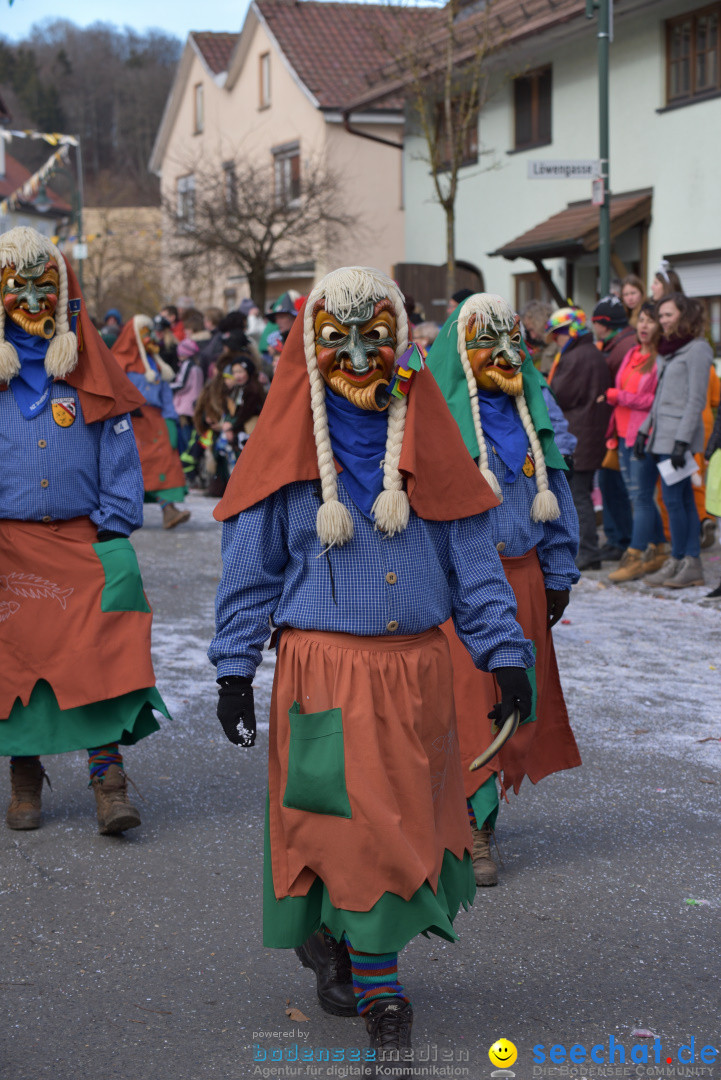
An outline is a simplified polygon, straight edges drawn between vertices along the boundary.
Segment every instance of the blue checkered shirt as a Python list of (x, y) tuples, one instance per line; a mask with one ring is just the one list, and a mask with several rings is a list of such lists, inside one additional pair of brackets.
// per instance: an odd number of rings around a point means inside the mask
[(579, 540), (578, 520), (569, 485), (562, 470), (548, 469), (549, 486), (556, 496), (561, 512), (560, 517), (554, 521), (542, 523), (532, 522), (530, 515), (531, 506), (537, 492), (535, 475), (528, 477), (522, 472), (516, 481), (510, 484), (505, 482), (506, 466), (493, 448), (492, 442), (486, 438), (489, 465), (499, 481), (503, 498), (501, 505), (488, 511), (493, 545), (499, 545), (504, 557), (517, 557), (523, 555), (536, 546), (546, 588), (557, 590), (569, 589), (581, 576), (575, 564)]
[(407, 529), (392, 538), (384, 537), (355, 506), (339, 483), (339, 497), (352, 513), (354, 540), (324, 554), (316, 533), (316, 516), (320, 501), (319, 483), (306, 481), (291, 484), (223, 524), (223, 572), (216, 600), (216, 633), (208, 652), (220, 675), (254, 676), (268, 634), (270, 618), (276, 626), (348, 633), (363, 636), (419, 634), (453, 616), (457, 631), (477, 666), (487, 670), (502, 666), (532, 667), (534, 660), (532, 648), (515, 620), (515, 600), (491, 540), (490, 521), (486, 514), (449, 522), (425, 521), (411, 512)]
[[(118, 416), (104, 422), (85, 424), (77, 391), (60, 379), (51, 386), (51, 400), (41, 414), (29, 420), (24, 418), (10, 389), (0, 393), (0, 459), (3, 465), (0, 475), (0, 518), (30, 521), (64, 520), (87, 515), (99, 528), (128, 535), (142, 525), (143, 483), (139, 458), (129, 415)], [(69, 427), (61, 427), (53, 418), (52, 403), (60, 398), (74, 402), (75, 418)]]

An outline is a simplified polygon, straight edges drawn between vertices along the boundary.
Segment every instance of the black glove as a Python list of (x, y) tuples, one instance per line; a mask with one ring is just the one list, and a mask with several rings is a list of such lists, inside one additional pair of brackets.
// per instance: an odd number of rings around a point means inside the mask
[(232, 744), (251, 748), (255, 743), (256, 727), (252, 681), (249, 677), (237, 676), (225, 676), (218, 680), (219, 694), (217, 713), (225, 734)]
[(498, 682), (502, 698), (501, 702), (495, 705), (489, 713), (488, 718), (493, 720), (500, 727), (511, 714), (515, 708), (519, 709), (521, 723), (530, 717), (532, 710), (532, 688), (525, 669), (518, 667), (498, 667), (491, 672)]
[(688, 442), (676, 441), (674, 445), (670, 460), (674, 469), (682, 469), (685, 463), (685, 456), (689, 446)]
[(633, 455), (638, 459), (644, 459), (646, 452), (646, 444), (649, 436), (639, 431), (636, 437), (633, 448)]
[(97, 531), (97, 542), (102, 543), (117, 539), (128, 539), (124, 534), (110, 530), (101, 530), (103, 529)]
[(548, 624), (549, 628), (554, 626), (560, 619), (570, 600), (570, 590), (560, 590), (546, 589), (546, 595)]

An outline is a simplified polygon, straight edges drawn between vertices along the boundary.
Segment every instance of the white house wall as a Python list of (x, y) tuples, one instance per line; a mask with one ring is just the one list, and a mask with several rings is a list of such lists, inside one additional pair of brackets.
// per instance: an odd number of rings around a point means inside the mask
[[(653, 220), (649, 236), (649, 273), (664, 254), (721, 248), (721, 216), (718, 209), (718, 179), (721, 166), (721, 98), (659, 113), (665, 102), (665, 19), (700, 6), (675, 2), (655, 4), (637, 17), (617, 18), (611, 53), (611, 188), (617, 193), (653, 187)], [(513, 98), (510, 78), (480, 116), (480, 146), (492, 152), (482, 158), (480, 168), (495, 167), (482, 173), (477, 166), (463, 170), (457, 203), (456, 235), (457, 257), (477, 264), (483, 270), (487, 289), (515, 298), (514, 274), (535, 271), (532, 262), (491, 258), (488, 254), (566, 207), (569, 202), (590, 199), (589, 180), (527, 180), (527, 162), (534, 159), (594, 159), (598, 158), (597, 22), (592, 20), (575, 29), (582, 37), (544, 51), (539, 46), (525, 70), (552, 63), (552, 144), (513, 154)], [(432, 183), (427, 164), (417, 159), (423, 154), (423, 141), (408, 137), (405, 154), (406, 261), (440, 263), (445, 256), (444, 215), (432, 198)], [(593, 303), (593, 272), (577, 274), (577, 302)], [(564, 288), (563, 263), (548, 260), (558, 286)]]

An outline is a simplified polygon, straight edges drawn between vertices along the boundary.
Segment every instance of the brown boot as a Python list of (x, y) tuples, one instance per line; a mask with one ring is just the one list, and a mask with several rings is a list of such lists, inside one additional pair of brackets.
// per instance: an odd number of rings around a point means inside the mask
[(190, 511), (185, 510), (181, 511), (172, 503), (168, 503), (162, 508), (163, 522), (163, 529), (171, 529), (188, 520), (191, 516)]
[(656, 544), (649, 543), (643, 554), (642, 560), (644, 568), (644, 575), (654, 573), (662, 568), (668, 558), (670, 553), (670, 549), (668, 544), (664, 542)]
[(6, 815), (6, 821), (9, 828), (17, 830), (29, 830), (39, 828), (42, 820), (41, 807), (41, 797), (43, 778), (50, 785), (49, 779), (37, 757), (18, 757), (10, 765), (12, 797)]
[(609, 574), (609, 581), (616, 583), (620, 583), (636, 579), (642, 577), (647, 572), (643, 563), (643, 554), (641, 550), (629, 547), (624, 553), (620, 561), (618, 569)]
[(490, 841), (492, 832), (490, 824), (486, 823), (479, 829), (472, 826), (473, 843), (472, 859), (476, 884), (480, 886), (495, 886), (498, 882), (498, 871), (497, 866), (491, 856), (490, 849)]
[(138, 809), (129, 802), (127, 795), (127, 776), (119, 765), (114, 764), (109, 766), (102, 777), (91, 781), (91, 785), (95, 793), (99, 830), (100, 834), (107, 835), (117, 834), (140, 825), (141, 821)]

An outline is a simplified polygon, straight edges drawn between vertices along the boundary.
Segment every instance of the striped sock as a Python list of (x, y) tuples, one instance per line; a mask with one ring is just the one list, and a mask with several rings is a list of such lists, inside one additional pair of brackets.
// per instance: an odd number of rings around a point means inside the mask
[(471, 800), (467, 798), (467, 806), (469, 821), (471, 828), (477, 828), (477, 824), (474, 811), (472, 805)]
[(88, 749), (88, 762), (91, 782), (96, 779), (101, 779), (104, 775), (110, 765), (116, 764), (122, 768), (123, 764), (123, 759), (117, 743), (113, 743), (92, 749)]
[(364, 1016), (377, 1001), (395, 998), (410, 1002), (403, 987), (398, 981), (397, 974), (398, 953), (394, 952), (383, 954), (368, 954), (354, 950), (346, 938), (352, 969), (353, 984), (357, 1010), (360, 1016)]

